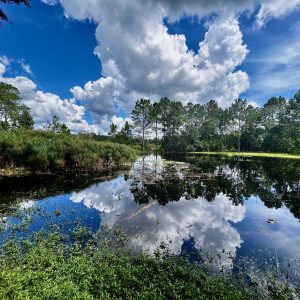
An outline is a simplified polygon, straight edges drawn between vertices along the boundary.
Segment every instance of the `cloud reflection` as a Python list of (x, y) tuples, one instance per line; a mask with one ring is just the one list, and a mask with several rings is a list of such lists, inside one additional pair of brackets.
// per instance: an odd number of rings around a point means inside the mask
[[(140, 161), (134, 165), (129, 175), (129, 180), (125, 180), (125, 176), (121, 176), (116, 179), (100, 183), (92, 186), (80, 192), (73, 193), (71, 200), (76, 203), (82, 202), (88, 207), (93, 208), (102, 213), (101, 218), (102, 225), (122, 227), (125, 232), (131, 237), (130, 242), (131, 249), (146, 250), (152, 253), (156, 250), (163, 241), (170, 241), (170, 251), (175, 254), (180, 252), (184, 242), (193, 238), (197, 249), (204, 248), (208, 248), (213, 251), (219, 252), (224, 249), (234, 255), (243, 242), (238, 231), (230, 224), (240, 222), (244, 219), (246, 207), (239, 205), (233, 205), (231, 201), (225, 195), (221, 193), (217, 196), (214, 202), (207, 202), (202, 196), (195, 199), (189, 200), (183, 195), (179, 201), (170, 202), (163, 206), (158, 203), (155, 199), (151, 199), (149, 204), (141, 205), (134, 201), (134, 197), (130, 190), (131, 179), (138, 173), (146, 176), (153, 175), (153, 157), (146, 159), (144, 168), (141, 168)], [(157, 163), (156, 173), (158, 177), (161, 177), (165, 166), (160, 158)], [(182, 174), (186, 166), (182, 165), (183, 166), (175, 168), (175, 172)]]

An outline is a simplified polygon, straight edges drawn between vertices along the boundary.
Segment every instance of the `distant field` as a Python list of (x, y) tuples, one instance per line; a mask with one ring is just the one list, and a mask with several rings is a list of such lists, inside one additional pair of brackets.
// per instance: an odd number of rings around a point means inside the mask
[(251, 157), (261, 157), (278, 158), (297, 159), (299, 159), (300, 161), (300, 155), (295, 154), (275, 153), (267, 153), (247, 152), (203, 152), (189, 152), (189, 154), (196, 154), (203, 155), (201, 154), (208, 155), (219, 155), (232, 157), (232, 156)]

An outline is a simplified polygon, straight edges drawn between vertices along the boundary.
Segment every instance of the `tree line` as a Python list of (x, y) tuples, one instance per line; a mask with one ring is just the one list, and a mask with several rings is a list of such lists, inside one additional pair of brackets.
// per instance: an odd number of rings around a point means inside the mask
[(158, 102), (153, 103), (148, 99), (140, 99), (136, 101), (135, 106), (131, 114), (134, 131), (141, 138), (143, 150), (145, 147), (145, 141), (150, 139), (154, 140), (163, 150), (171, 152), (202, 151), (242, 151), (275, 152), (300, 153), (300, 90), (292, 99), (288, 100), (282, 97), (272, 97), (261, 107), (254, 107), (244, 99), (236, 99), (229, 108), (221, 108), (215, 100), (211, 100), (207, 103), (202, 105), (189, 103), (185, 106), (179, 101), (173, 101), (165, 97)]
[[(221, 108), (215, 100), (211, 100), (207, 103), (202, 105), (189, 103), (184, 105), (179, 101), (173, 101), (165, 97), (158, 102), (153, 103), (148, 99), (140, 99), (136, 101), (135, 106), (131, 113), (132, 125), (127, 121), (120, 131), (115, 123), (110, 125), (109, 140), (120, 143), (131, 144), (141, 143), (143, 151), (150, 140), (163, 150), (169, 152), (208, 151), (242, 151), (265, 152), (300, 153), (300, 90), (292, 99), (288, 100), (282, 97), (272, 97), (261, 107), (255, 107), (251, 105), (244, 99), (236, 99), (229, 108)], [(0, 128), (5, 130), (22, 128), (27, 129), (33, 129), (34, 123), (29, 108), (22, 103), (20, 94), (17, 88), (9, 84), (0, 82)], [(70, 134), (70, 131), (66, 125), (60, 122), (57, 116), (53, 116), (52, 121), (48, 121), (44, 126), (44, 129), (58, 133)], [(106, 137), (97, 136), (96, 139), (107, 139)]]

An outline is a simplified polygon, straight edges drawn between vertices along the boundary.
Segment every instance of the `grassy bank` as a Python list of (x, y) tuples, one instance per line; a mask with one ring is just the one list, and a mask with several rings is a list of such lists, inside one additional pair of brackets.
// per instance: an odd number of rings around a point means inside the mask
[[(107, 244), (102, 243), (100, 249), (94, 239), (85, 239), (85, 247), (82, 242), (82, 234), (76, 236), (78, 241), (71, 244), (67, 243), (61, 235), (55, 234), (45, 237), (40, 234), (34, 241), (10, 242), (1, 248), (0, 265), (0, 295), (1, 299), (134, 299), (256, 299), (261, 296), (254, 285), (247, 287), (243, 284), (235, 282), (229, 277), (225, 275), (212, 275), (199, 266), (193, 265), (183, 258), (163, 256), (152, 257), (144, 253), (133, 254), (120, 248), (112, 248)], [(292, 291), (287, 285), (271, 282), (264, 299), (292, 299)]]
[(58, 134), (47, 131), (18, 130), (16, 131), (0, 131), (0, 166), (2, 175), (17, 175), (28, 172), (67, 171), (88, 171), (99, 172), (119, 167), (124, 164), (133, 161), (136, 157), (136, 151), (128, 146), (107, 142), (100, 142), (86, 136), (76, 136), (64, 134)]
[(272, 158), (291, 159), (300, 159), (300, 155), (295, 154), (277, 153), (269, 153), (249, 152), (189, 152), (189, 154), (209, 155), (216, 155), (233, 157), (237, 156), (244, 157), (259, 157)]

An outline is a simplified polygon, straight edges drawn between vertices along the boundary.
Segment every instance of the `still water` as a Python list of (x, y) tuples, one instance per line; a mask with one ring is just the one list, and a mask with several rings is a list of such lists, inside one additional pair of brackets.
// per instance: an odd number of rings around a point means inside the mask
[[(217, 253), (230, 253), (234, 260), (245, 257), (268, 261), (272, 258), (278, 265), (287, 260), (296, 265), (300, 259), (300, 161), (275, 159), (233, 159), (202, 156), (186, 157), (179, 159), (164, 159), (160, 156), (150, 155), (138, 159), (129, 170), (107, 177), (99, 178), (84, 176), (67, 176), (61, 177), (41, 176), (0, 180), (0, 226), (5, 234), (11, 226), (24, 222), (28, 222), (27, 231), (32, 232), (49, 228), (51, 222), (60, 223), (65, 232), (71, 231), (79, 223), (95, 231), (101, 230), (101, 226), (105, 225), (111, 227), (122, 228), (129, 238), (128, 246), (133, 249), (146, 250), (152, 253), (164, 242), (168, 244), (169, 251), (173, 254), (195, 252), (204, 249)], [(20, 211), (21, 215), (31, 210), (30, 217), (16, 218), (15, 213)], [(226, 264), (227, 257), (222, 258)]]

